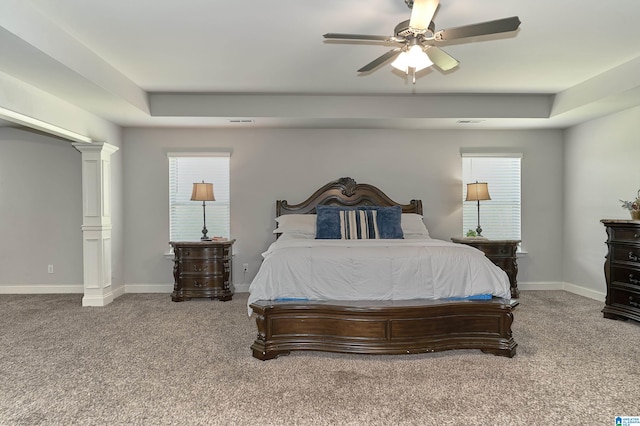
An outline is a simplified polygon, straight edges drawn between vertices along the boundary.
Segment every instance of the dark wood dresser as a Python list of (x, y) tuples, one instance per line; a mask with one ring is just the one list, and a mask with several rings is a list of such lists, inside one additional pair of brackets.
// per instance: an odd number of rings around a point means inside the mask
[(640, 322), (640, 221), (626, 220), (605, 220), (600, 221), (605, 225), (608, 237), (607, 241), (608, 249), (604, 268), (607, 290), (605, 305), (602, 311), (605, 318), (618, 319), (632, 319)]
[(222, 241), (171, 242), (174, 252), (174, 266), (173, 270), (174, 280), (174, 290), (172, 294), (172, 300), (176, 302), (188, 300), (192, 298), (203, 298), (218, 299), (222, 301), (232, 300), (233, 293), (230, 288), (232, 264), (232, 256), (231, 249), (235, 239)]
[(511, 292), (511, 298), (519, 298), (520, 291), (517, 286), (517, 277), (518, 269), (516, 253), (518, 245), (522, 240), (497, 240), (453, 237), (451, 242), (469, 245), (474, 247), (484, 252), (486, 257), (490, 259), (495, 264), (507, 273), (510, 282)]

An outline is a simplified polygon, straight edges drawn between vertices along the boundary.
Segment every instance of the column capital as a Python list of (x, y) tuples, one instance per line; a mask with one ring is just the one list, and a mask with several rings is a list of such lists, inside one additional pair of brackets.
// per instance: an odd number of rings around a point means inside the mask
[(87, 153), (91, 152), (104, 153), (110, 155), (116, 152), (119, 148), (115, 146), (105, 142), (82, 143), (76, 142), (71, 143), (76, 149), (82, 153)]

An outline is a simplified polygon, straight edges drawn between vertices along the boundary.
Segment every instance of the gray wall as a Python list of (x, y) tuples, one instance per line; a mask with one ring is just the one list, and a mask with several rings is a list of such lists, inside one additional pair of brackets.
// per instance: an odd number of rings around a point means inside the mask
[[(0, 285), (7, 286), (20, 285), (83, 286), (82, 257), (82, 224), (81, 155), (69, 142), (34, 132), (10, 128), (0, 128), (0, 234), (3, 240), (0, 246)], [(46, 267), (51, 263), (54, 267), (54, 274), (48, 274)]]
[(640, 188), (640, 142), (638, 136), (640, 132), (640, 106), (619, 113), (588, 122), (565, 131), (565, 170), (564, 181), (565, 191), (564, 216), (564, 270), (563, 274), (565, 282), (587, 288), (604, 296), (606, 289), (603, 271), (604, 258), (607, 252), (605, 227), (599, 221), (604, 218), (615, 219), (630, 219), (629, 213), (620, 207), (619, 199), (628, 200), (633, 199)]
[[(253, 130), (165, 129), (130, 128), (124, 130), (124, 253), (125, 257), (124, 280), (127, 285), (172, 284), (172, 262), (165, 254), (168, 249), (168, 162), (166, 153), (173, 150), (231, 149), (231, 235), (236, 238), (233, 280), (236, 284), (249, 284), (261, 262), (261, 254), (273, 240), (274, 216), (274, 201), (282, 198), (294, 203), (302, 201), (320, 186), (339, 177), (350, 176), (357, 181), (377, 185), (396, 201), (403, 202), (419, 197), (424, 203), (426, 224), (434, 238), (446, 239), (461, 234), (461, 173), (460, 148), (494, 148), (499, 151), (523, 151), (523, 242), (528, 254), (520, 259), (519, 282), (561, 282), (562, 278), (563, 148), (561, 131), (548, 130), (496, 131), (341, 130), (265, 129)], [(249, 263), (249, 272), (243, 276), (241, 263)]]
[[(81, 153), (68, 141), (27, 129), (0, 127), (0, 233), (4, 241), (0, 248), (0, 293), (25, 292), (83, 292), (82, 213), (82, 186)], [(122, 147), (119, 128), (106, 124), (100, 129), (108, 142), (121, 148), (111, 157), (112, 173), (112, 281), (114, 288), (123, 286), (124, 259), (123, 254)], [(48, 274), (46, 267), (51, 263), (54, 267), (54, 274)]]

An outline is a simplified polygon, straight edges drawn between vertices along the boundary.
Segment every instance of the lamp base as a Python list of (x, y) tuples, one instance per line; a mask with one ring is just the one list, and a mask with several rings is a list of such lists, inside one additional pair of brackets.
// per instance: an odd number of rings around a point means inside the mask
[(212, 240), (207, 236), (208, 231), (205, 224), (205, 226), (203, 226), (202, 233), (201, 241), (208, 241)]

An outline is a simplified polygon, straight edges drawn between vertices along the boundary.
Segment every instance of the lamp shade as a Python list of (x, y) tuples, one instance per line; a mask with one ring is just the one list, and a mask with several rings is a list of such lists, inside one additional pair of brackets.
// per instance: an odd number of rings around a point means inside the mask
[(193, 183), (193, 188), (191, 198), (192, 201), (215, 201), (213, 189), (213, 183), (205, 183), (204, 181), (201, 183)]
[(488, 184), (485, 182), (476, 182), (474, 183), (467, 184), (467, 190), (466, 201), (472, 201), (491, 200), (488, 189)]

